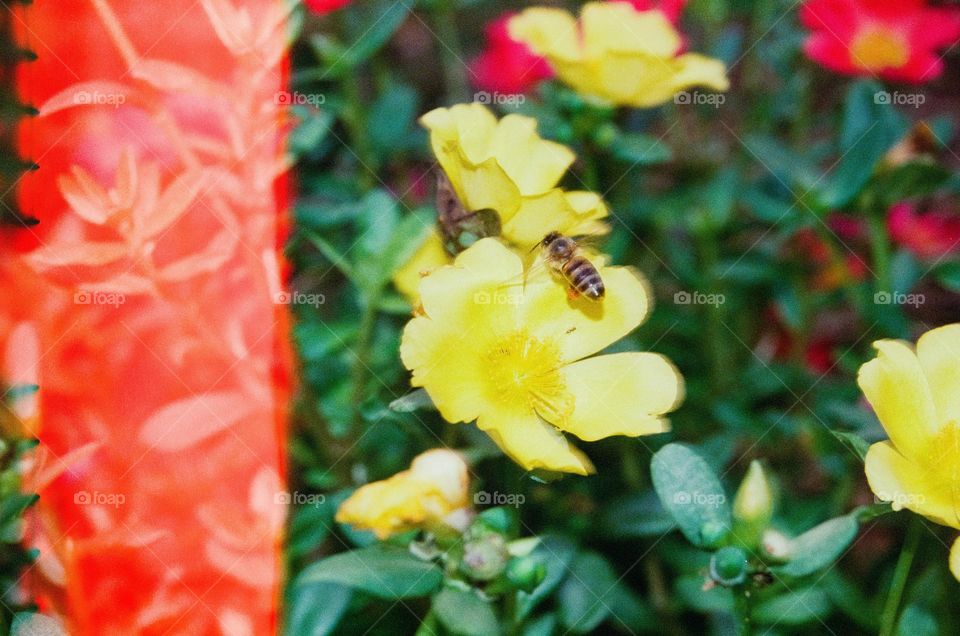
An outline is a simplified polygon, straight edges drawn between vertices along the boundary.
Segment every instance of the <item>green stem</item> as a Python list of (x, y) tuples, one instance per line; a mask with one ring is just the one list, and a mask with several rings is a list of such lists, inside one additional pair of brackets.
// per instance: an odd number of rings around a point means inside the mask
[[(351, 149), (361, 164), (358, 179), (361, 186), (364, 191), (371, 189), (375, 184), (375, 178), (379, 170), (379, 163), (378, 158), (370, 143), (367, 131), (367, 112), (361, 95), (360, 86), (361, 77), (360, 68), (352, 68), (350, 72), (342, 73), (339, 83), (344, 101), (344, 107), (341, 113), (341, 117), (349, 133)], [(347, 33), (346, 22), (349, 11), (355, 11), (354, 7), (348, 7), (342, 13), (344, 24), (343, 31)]]
[(870, 243), (877, 279), (876, 291), (892, 292), (891, 265), (891, 249), (883, 216), (871, 213), (868, 217)]
[(354, 349), (355, 359), (351, 373), (352, 388), (351, 403), (354, 410), (351, 429), (351, 437), (356, 434), (362, 424), (361, 406), (366, 396), (366, 387), (369, 365), (369, 353), (377, 319), (377, 307), (379, 303), (379, 292), (366, 297)]
[(465, 60), (455, 17), (455, 0), (435, 0), (431, 13), (436, 36), (439, 42), (444, 79), (449, 99), (455, 102), (463, 102), (469, 100), (469, 89), (466, 74)]
[(891, 636), (895, 633), (896, 621), (909, 574), (919, 542), (921, 534), (922, 522), (917, 516), (912, 515), (907, 530), (903, 547), (897, 562), (882, 614), (879, 636)]
[(752, 611), (752, 606), (750, 592), (745, 586), (739, 586), (733, 590), (735, 601), (735, 611), (738, 622), (738, 636), (751, 636), (753, 632)]

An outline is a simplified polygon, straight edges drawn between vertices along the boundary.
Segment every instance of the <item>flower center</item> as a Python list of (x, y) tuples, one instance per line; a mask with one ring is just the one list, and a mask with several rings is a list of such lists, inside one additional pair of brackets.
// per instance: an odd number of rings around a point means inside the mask
[(555, 343), (531, 337), (524, 331), (519, 331), (499, 339), (486, 354), (488, 374), (487, 389), (488, 400), (502, 408), (515, 412), (527, 412), (535, 410), (546, 419), (556, 424), (566, 419), (573, 410), (573, 397), (567, 390), (559, 370), (561, 365), (560, 351)]
[(859, 68), (869, 71), (881, 71), (887, 69), (901, 68), (908, 62), (910, 54), (909, 44), (899, 32), (883, 26), (872, 26), (866, 28), (856, 35), (851, 46), (851, 53), (852, 63)]

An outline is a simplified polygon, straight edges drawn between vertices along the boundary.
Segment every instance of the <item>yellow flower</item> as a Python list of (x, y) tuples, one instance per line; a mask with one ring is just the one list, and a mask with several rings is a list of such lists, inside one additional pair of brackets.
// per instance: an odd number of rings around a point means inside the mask
[(393, 282), (398, 291), (411, 301), (413, 305), (419, 304), (419, 296), (418, 289), (422, 277), (435, 269), (452, 261), (444, 249), (442, 240), (439, 234), (434, 231), (427, 236), (412, 257), (394, 273)]
[(637, 328), (650, 310), (646, 281), (629, 268), (600, 266), (607, 293), (603, 301), (568, 298), (567, 288), (542, 268), (529, 273), (525, 285), (522, 259), (496, 239), (483, 239), (457, 257), (454, 265), (442, 267), (422, 280), (420, 290), (423, 314), (412, 319), (404, 330), (400, 351), (405, 366), (413, 372), (412, 385), (425, 388), (443, 417), (451, 423), (475, 421), (515, 461), (528, 470), (538, 468), (582, 474), (594, 472), (589, 459), (566, 440), (564, 430), (588, 442), (615, 435), (639, 436), (669, 430), (663, 415), (674, 409), (682, 398), (682, 379), (668, 359), (652, 353), (628, 352), (589, 357)]
[(415, 529), (439, 531), (450, 529), (462, 531), (469, 516), (469, 479), (466, 464), (459, 453), (445, 449), (435, 449), (416, 456), (410, 468), (387, 479), (362, 486), (340, 505), (336, 515), (336, 521), (371, 531), (381, 540), (395, 534)]
[[(554, 231), (569, 235), (600, 235), (610, 231), (604, 220), (609, 212), (600, 195), (585, 191), (564, 191), (556, 186), (574, 160), (574, 153), (566, 146), (540, 138), (536, 131), (536, 119), (513, 114), (499, 120), (483, 105), (474, 103), (436, 109), (424, 115), (420, 121), (429, 130), (431, 145), (441, 167), (468, 211), (492, 209), (500, 216), (503, 240), (525, 255), (549, 232)], [(393, 275), (394, 285), (416, 306), (419, 302), (418, 287), (421, 276), (451, 261), (437, 232), (428, 236), (413, 257)]]
[(435, 109), (422, 116), (420, 121), (429, 130), (431, 146), (438, 161), (465, 207), (471, 211), (493, 209), (500, 217), (503, 239), (521, 250), (528, 250), (552, 230), (566, 234), (600, 234), (609, 230), (601, 220), (609, 213), (599, 195), (583, 191), (565, 192), (556, 186), (576, 157), (566, 146), (540, 138), (536, 131), (537, 121), (514, 113), (499, 120), (483, 105), (474, 103)]
[(529, 45), (534, 52), (547, 58), (560, 78), (580, 93), (616, 104), (643, 107), (652, 107), (669, 101), (677, 93), (695, 86), (705, 86), (718, 91), (728, 90), (729, 85), (724, 64), (718, 60), (692, 53), (678, 55), (683, 40), (661, 11), (637, 11), (630, 4), (621, 2), (590, 2), (583, 6), (579, 22), (566, 10), (541, 7), (527, 9), (510, 21), (509, 28), (512, 37)]
[[(944, 525), (960, 529), (960, 323), (931, 330), (919, 339), (915, 350), (902, 341), (884, 340), (873, 343), (879, 355), (861, 367), (858, 378), (859, 384), (891, 440), (871, 445), (867, 455), (865, 470), (871, 489), (882, 500), (891, 502), (896, 510), (906, 508)], [(955, 575), (960, 579), (960, 547), (955, 543), (950, 562)]]

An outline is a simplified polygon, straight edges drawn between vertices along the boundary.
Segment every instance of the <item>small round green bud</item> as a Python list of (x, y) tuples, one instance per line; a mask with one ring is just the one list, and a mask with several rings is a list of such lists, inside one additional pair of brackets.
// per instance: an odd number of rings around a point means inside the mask
[(464, 546), (464, 552), (461, 564), (462, 571), (469, 577), (477, 581), (489, 581), (499, 576), (504, 570), (510, 557), (508, 552), (506, 543), (502, 535), (491, 533), (469, 541)]
[(546, 568), (543, 563), (540, 563), (533, 559), (528, 557), (515, 557), (509, 561), (507, 565), (506, 574), (509, 581), (515, 588), (528, 593), (532, 592), (544, 579), (546, 575)]
[(594, 133), (593, 138), (594, 142), (601, 148), (608, 148), (616, 141), (618, 134), (617, 128), (611, 123), (607, 122), (599, 126)]
[(746, 580), (748, 562), (746, 554), (741, 548), (733, 546), (727, 546), (714, 553), (710, 562), (710, 576), (717, 583), (723, 586), (729, 587), (741, 584)]

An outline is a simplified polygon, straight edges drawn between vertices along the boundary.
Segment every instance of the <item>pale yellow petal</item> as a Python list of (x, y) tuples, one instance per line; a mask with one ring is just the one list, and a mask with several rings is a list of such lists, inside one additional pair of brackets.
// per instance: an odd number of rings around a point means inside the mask
[(545, 422), (531, 411), (513, 414), (497, 410), (491, 410), (484, 413), (477, 423), (505, 453), (526, 470), (540, 469), (586, 475), (596, 471), (589, 459), (569, 442), (555, 427)]
[(669, 424), (663, 415), (675, 409), (683, 399), (683, 380), (676, 368), (664, 357), (654, 353), (628, 352), (593, 357), (565, 366), (561, 373), (568, 390), (575, 396), (575, 410), (567, 422), (556, 425), (586, 441), (593, 441), (616, 435), (636, 436), (660, 433), (669, 430)]
[(404, 295), (414, 305), (419, 304), (419, 286), (423, 277), (439, 267), (453, 262), (444, 249), (441, 238), (437, 232), (431, 232), (413, 255), (393, 276), (393, 282), (398, 291)]
[(451, 422), (472, 421), (479, 415), (484, 403), (482, 395), (485, 373), (483, 352), (489, 350), (491, 340), (514, 328), (522, 285), (507, 286), (504, 281), (522, 280), (522, 266), (520, 258), (495, 239), (483, 239), (458, 256), (454, 264), (442, 267), (422, 279), (419, 290), (424, 315), (412, 319), (404, 329), (400, 349), (403, 364), (413, 372), (411, 385), (425, 388), (444, 419)]
[(497, 126), (492, 142), (493, 154), (523, 195), (538, 195), (555, 187), (575, 159), (575, 155), (569, 148), (558, 143), (542, 139), (537, 133), (537, 121), (532, 118), (514, 114), (510, 114), (501, 119)]
[(585, 57), (590, 58), (598, 57), (609, 51), (636, 53), (668, 58), (675, 55), (681, 46), (682, 40), (672, 25), (661, 11), (637, 11), (630, 4), (623, 2), (591, 2), (583, 6), (581, 14), (581, 22), (583, 26)]
[(674, 92), (684, 90), (695, 86), (708, 88), (718, 91), (726, 91), (730, 86), (725, 64), (719, 60), (694, 53), (687, 53), (675, 59), (675, 73), (673, 77)]
[(507, 25), (512, 38), (525, 43), (537, 54), (552, 57), (556, 56), (571, 59), (579, 58), (581, 54), (580, 37), (576, 19), (568, 12), (561, 9), (534, 7), (526, 10), (511, 19)]
[(954, 541), (950, 552), (949, 561), (950, 569), (955, 578), (960, 582), (960, 537)]
[(594, 301), (581, 296), (571, 299), (568, 293), (569, 286), (557, 277), (544, 272), (528, 281), (524, 305), (520, 308), (523, 322), (532, 336), (556, 342), (560, 349), (562, 361), (566, 363), (578, 360), (602, 349), (623, 337), (641, 324), (647, 315), (652, 298), (647, 281), (634, 269), (622, 267), (601, 267), (599, 271), (606, 287), (606, 295), (602, 300)]
[(938, 417), (938, 422), (941, 426), (951, 422), (960, 423), (960, 323), (934, 329), (921, 336), (917, 344), (917, 354), (928, 382)]
[(521, 195), (518, 187), (493, 157), (481, 163), (475, 164), (461, 161), (458, 165), (460, 194), (462, 202), (469, 211), (491, 209), (495, 211), (504, 219), (512, 217), (521, 204)]
[(904, 456), (887, 441), (871, 445), (865, 460), (865, 471), (870, 487), (880, 500), (891, 502), (896, 510), (904, 508), (911, 510), (941, 524), (960, 528), (960, 513), (957, 506), (955, 488), (943, 483), (942, 478), (936, 474), (933, 467), (914, 463)]
[(895, 447), (907, 457), (920, 460), (929, 442), (938, 430), (933, 400), (920, 363), (912, 348), (904, 342), (891, 340), (883, 340), (873, 343), (878, 352), (877, 357), (861, 366), (858, 376), (858, 383)]
[(503, 224), (503, 236), (510, 242), (522, 250), (528, 250), (541, 241), (549, 232), (558, 232), (570, 236), (590, 234), (601, 234), (608, 230), (607, 225), (597, 221), (608, 214), (606, 206), (598, 194), (587, 192), (565, 192), (559, 189), (554, 189), (541, 196), (523, 198), (518, 212)]

